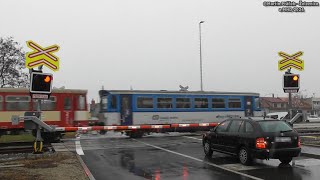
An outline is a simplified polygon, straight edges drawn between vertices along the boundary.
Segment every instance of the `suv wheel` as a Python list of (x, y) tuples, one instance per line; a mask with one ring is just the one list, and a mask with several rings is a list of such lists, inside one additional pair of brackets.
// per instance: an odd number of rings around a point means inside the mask
[(292, 157), (289, 157), (285, 158), (281, 158), (279, 159), (281, 163), (285, 164), (289, 164), (292, 160)]
[(239, 159), (242, 164), (246, 165), (250, 165), (252, 163), (252, 159), (250, 154), (246, 147), (241, 147), (238, 154)]
[(205, 140), (204, 147), (204, 152), (206, 156), (211, 157), (213, 153), (213, 149), (212, 151), (210, 143), (208, 140)]

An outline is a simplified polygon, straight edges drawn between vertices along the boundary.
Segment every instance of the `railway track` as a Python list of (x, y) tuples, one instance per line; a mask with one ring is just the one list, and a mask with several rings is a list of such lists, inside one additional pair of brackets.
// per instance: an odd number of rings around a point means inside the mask
[[(33, 153), (34, 149), (33, 146), (33, 142), (14, 142), (10, 143), (1, 143), (0, 146), (0, 154), (10, 154), (27, 153)], [(50, 151), (50, 150), (52, 146), (49, 144), (44, 144), (43, 147), (43, 152)]]

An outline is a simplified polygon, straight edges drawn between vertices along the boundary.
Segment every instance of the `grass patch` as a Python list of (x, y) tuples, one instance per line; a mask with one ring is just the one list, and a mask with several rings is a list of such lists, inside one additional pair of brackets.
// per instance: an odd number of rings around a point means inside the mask
[(29, 134), (24, 134), (22, 135), (4, 135), (0, 137), (0, 143), (4, 143), (17, 142), (32, 142), (36, 139), (35, 138), (33, 135)]
[(39, 175), (33, 174), (29, 174), (23, 170), (11, 169), (5, 169), (1, 171), (0, 172), (0, 179), (7, 180), (39, 180), (41, 179)]
[(62, 137), (65, 138), (75, 138), (76, 132), (66, 132), (64, 136)]
[(72, 156), (74, 155), (70, 153), (66, 154), (64, 153), (60, 153), (52, 156), (45, 157), (41, 157), (34, 159), (32, 159), (24, 160), (23, 163), (24, 164), (26, 168), (33, 168), (31, 169), (38, 168), (48, 168), (57, 167), (59, 163), (63, 163), (62, 162), (75, 157)]

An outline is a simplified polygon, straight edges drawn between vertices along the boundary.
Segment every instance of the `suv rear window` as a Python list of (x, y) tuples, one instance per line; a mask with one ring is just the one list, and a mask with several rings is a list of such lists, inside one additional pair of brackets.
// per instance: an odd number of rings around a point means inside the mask
[(257, 122), (259, 123), (261, 127), (264, 132), (274, 132), (287, 131), (291, 131), (292, 129), (289, 125), (282, 121), (278, 121), (274, 120), (276, 121), (261, 121)]

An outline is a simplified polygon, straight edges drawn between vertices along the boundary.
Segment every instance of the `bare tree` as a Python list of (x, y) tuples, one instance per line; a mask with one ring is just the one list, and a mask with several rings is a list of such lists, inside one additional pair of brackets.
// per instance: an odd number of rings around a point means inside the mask
[(4, 38), (0, 37), (0, 88), (9, 87), (27, 87), (29, 86), (29, 82), (28, 73), (22, 71), (25, 67), (25, 54), (22, 50), (22, 48), (19, 44), (19, 43), (14, 41), (12, 37)]

